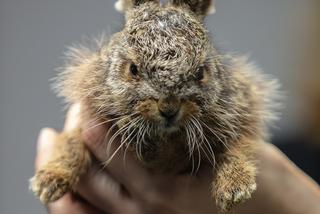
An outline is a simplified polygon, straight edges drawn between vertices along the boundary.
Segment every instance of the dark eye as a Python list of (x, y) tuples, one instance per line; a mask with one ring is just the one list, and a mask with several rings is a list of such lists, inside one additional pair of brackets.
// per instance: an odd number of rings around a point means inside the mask
[(204, 66), (200, 66), (202, 67), (199, 67), (195, 75), (195, 79), (198, 81), (200, 81), (204, 79), (204, 69), (205, 71)]
[(130, 72), (133, 76), (137, 76), (139, 72), (138, 73), (138, 69), (136, 65), (132, 63), (130, 66)]

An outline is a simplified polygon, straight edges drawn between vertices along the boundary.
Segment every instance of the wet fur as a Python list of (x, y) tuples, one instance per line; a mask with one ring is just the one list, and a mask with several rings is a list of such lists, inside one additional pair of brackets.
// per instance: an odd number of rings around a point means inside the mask
[[(254, 159), (255, 145), (259, 142), (265, 141), (267, 136), (267, 123), (274, 118), (272, 99), (276, 91), (277, 82), (268, 80), (259, 70), (244, 57), (240, 57), (222, 54), (214, 47), (203, 24), (203, 20), (208, 11), (212, 1), (202, 0), (173, 0), (161, 7), (157, 1), (120, 0), (121, 8), (125, 13), (126, 21), (124, 29), (109, 39), (103, 38), (97, 42), (97, 49), (91, 49), (83, 47), (72, 48), (68, 55), (69, 61), (58, 77), (56, 86), (58, 93), (70, 103), (80, 102), (84, 106), (87, 118), (113, 119), (114, 127), (118, 128), (117, 135), (121, 136), (123, 148), (129, 145), (131, 152), (136, 155), (144, 166), (155, 173), (178, 173), (187, 172), (195, 173), (201, 164), (212, 164), (214, 175), (212, 189), (213, 198), (222, 211), (228, 211), (237, 204), (248, 199), (256, 188), (255, 178), (256, 170)], [(45, 203), (56, 200), (66, 192), (71, 190), (90, 164), (90, 157), (84, 146), (69, 144), (78, 138), (78, 144), (83, 144), (80, 137), (81, 129), (73, 134), (62, 133), (63, 137), (60, 144), (63, 149), (57, 152), (56, 157), (46, 166), (38, 170), (31, 184), (34, 192)], [(173, 108), (179, 104), (179, 121), (173, 128), (167, 128), (159, 112), (159, 108)], [(129, 69), (131, 62), (138, 66), (139, 72), (137, 77), (130, 74)], [(204, 76), (200, 81), (195, 80), (198, 70), (202, 65), (205, 69)], [(175, 102), (167, 100), (172, 96), (176, 98)]]

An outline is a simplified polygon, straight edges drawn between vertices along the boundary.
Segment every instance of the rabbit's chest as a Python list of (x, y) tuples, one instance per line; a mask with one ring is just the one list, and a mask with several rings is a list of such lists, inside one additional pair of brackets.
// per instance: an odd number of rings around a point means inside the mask
[(139, 160), (146, 168), (155, 173), (179, 173), (188, 171), (191, 169), (193, 161), (198, 161), (199, 157), (195, 154), (193, 158), (190, 158), (188, 147), (185, 140), (182, 136), (175, 136), (168, 139), (164, 140), (157, 137), (153, 137), (147, 140), (144, 145), (140, 149), (140, 155), (137, 149), (137, 147), (139, 152), (139, 146), (131, 149), (135, 154)]

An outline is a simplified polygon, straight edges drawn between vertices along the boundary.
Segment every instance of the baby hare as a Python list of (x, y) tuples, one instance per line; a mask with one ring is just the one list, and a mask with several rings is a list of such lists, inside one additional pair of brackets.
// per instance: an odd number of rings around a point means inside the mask
[[(99, 118), (107, 121), (111, 119), (114, 126), (117, 130), (115, 135), (120, 135), (122, 147), (132, 153), (143, 166), (154, 173), (195, 173), (201, 164), (211, 165), (214, 172), (212, 183), (212, 197), (222, 211), (229, 211), (236, 205), (247, 200), (256, 189), (255, 177), (257, 173), (254, 159), (255, 147), (259, 142), (267, 141), (267, 123), (274, 118), (272, 101), (277, 87), (276, 81), (271, 81), (264, 77), (254, 65), (249, 63), (246, 58), (221, 54), (210, 39), (207, 31), (204, 26), (204, 18), (214, 7), (212, 0), (171, 0), (164, 5), (157, 0), (121, 0), (116, 3), (116, 8), (124, 12), (126, 21), (123, 30), (115, 34), (109, 39), (102, 39), (95, 51), (85, 48), (73, 48), (69, 55), (70, 60), (58, 77), (57, 88), (60, 95), (66, 98), (68, 103), (81, 103), (85, 110), (83, 113), (85, 118)], [(37, 171), (31, 182), (31, 188), (43, 203), (55, 201), (74, 188), (80, 178), (91, 165), (91, 157), (81, 138), (81, 127), (73, 131), (60, 133), (54, 157), (43, 167)]]

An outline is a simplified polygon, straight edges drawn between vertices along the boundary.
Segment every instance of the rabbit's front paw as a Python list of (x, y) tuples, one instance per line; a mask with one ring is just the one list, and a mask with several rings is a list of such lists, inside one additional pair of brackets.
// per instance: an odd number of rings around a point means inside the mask
[(249, 181), (248, 183), (244, 182), (231, 182), (222, 187), (218, 188), (215, 193), (216, 203), (220, 209), (224, 212), (228, 212), (229, 211), (235, 206), (251, 198), (251, 194), (256, 190), (256, 184), (254, 180)]
[(47, 204), (47, 203), (55, 201), (62, 197), (65, 193), (71, 190), (71, 182), (70, 176), (66, 173), (50, 170), (39, 170), (34, 177), (30, 179), (30, 188), (34, 193), (40, 199), (42, 203)]

